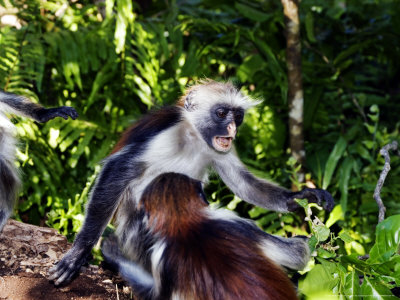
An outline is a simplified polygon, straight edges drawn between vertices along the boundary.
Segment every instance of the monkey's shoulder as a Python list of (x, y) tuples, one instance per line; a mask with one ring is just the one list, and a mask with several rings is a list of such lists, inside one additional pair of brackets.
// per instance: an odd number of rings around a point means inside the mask
[(143, 116), (135, 122), (124, 132), (121, 138), (115, 147), (112, 153), (116, 152), (128, 145), (139, 143), (143, 144), (149, 141), (157, 135), (180, 122), (182, 119), (182, 108), (177, 106), (167, 106), (160, 109), (152, 111), (147, 114)]

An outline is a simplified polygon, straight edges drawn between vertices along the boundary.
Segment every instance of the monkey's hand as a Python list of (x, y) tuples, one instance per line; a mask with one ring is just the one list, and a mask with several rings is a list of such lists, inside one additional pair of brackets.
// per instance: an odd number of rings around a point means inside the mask
[(82, 265), (87, 262), (88, 257), (91, 251), (88, 252), (74, 247), (67, 252), (67, 253), (56, 265), (49, 269), (48, 274), (48, 279), (55, 282), (53, 283), (57, 286), (62, 285), (69, 283), (78, 273)]
[(48, 109), (44, 108), (37, 112), (37, 118), (39, 122), (43, 123), (48, 121), (57, 117), (61, 117), (67, 120), (69, 116), (70, 118), (74, 120), (78, 117), (78, 114), (74, 108), (66, 106), (61, 106), (63, 107), (50, 108)]
[(288, 210), (293, 211), (298, 210), (299, 206), (294, 200), (295, 198), (300, 199), (308, 199), (309, 202), (316, 203), (324, 208), (328, 212), (332, 211), (334, 204), (334, 200), (330, 193), (325, 190), (321, 189), (316, 189), (306, 188), (298, 192), (291, 192), (290, 197), (291, 199), (287, 202)]

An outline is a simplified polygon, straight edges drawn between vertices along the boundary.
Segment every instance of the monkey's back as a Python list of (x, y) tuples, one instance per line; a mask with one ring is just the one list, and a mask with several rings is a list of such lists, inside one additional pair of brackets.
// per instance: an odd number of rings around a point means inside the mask
[(239, 219), (234, 221), (218, 220), (211, 219), (199, 224), (184, 235), (167, 239), (166, 247), (163, 256), (162, 285), (161, 299), (195, 299), (204, 300), (213, 299), (217, 300), (236, 299), (297, 299), (296, 293), (292, 284), (282, 269), (270, 261), (262, 252), (258, 244), (258, 229), (252, 224)]

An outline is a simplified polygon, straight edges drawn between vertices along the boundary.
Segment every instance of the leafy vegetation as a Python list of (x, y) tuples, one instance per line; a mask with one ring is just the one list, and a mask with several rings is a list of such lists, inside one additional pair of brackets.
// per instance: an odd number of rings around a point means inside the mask
[[(206, 0), (135, 2), (130, 0), (80, 1), (0, 0), (6, 13), (17, 14), (21, 27), (0, 26), (0, 87), (8, 91), (28, 96), (48, 106), (72, 105), (81, 113), (78, 121), (55, 120), (43, 125), (15, 118), (21, 140), (18, 155), (18, 163), (23, 174), (24, 185), (15, 217), (34, 224), (46, 224), (59, 230), (71, 239), (82, 224), (85, 202), (102, 160), (111, 150), (122, 131), (148, 109), (173, 102), (179, 97), (185, 86), (200, 78), (209, 77), (219, 80), (231, 79), (252, 97), (265, 99), (259, 107), (249, 111), (237, 142), (237, 147), (242, 159), (256, 175), (273, 180), (284, 186), (297, 185), (295, 162), (289, 158), (287, 135), (287, 78), (283, 13), (279, 1), (210, 1)], [(324, 296), (351, 298), (361, 295), (365, 298), (386, 299), (400, 286), (400, 264), (399, 247), (400, 209), (399, 158), (393, 154), (390, 172), (381, 194), (387, 209), (387, 219), (377, 225), (378, 209), (372, 195), (384, 162), (378, 149), (399, 137), (400, 92), (399, 87), (400, 62), (398, 58), (400, 51), (400, 7), (395, 0), (353, 1), (326, 1), (302, 0), (301, 5), (302, 56), (305, 103), (305, 138), (307, 154), (307, 184), (327, 189), (333, 194), (337, 204), (330, 216), (313, 205), (304, 204), (307, 223), (301, 214), (281, 214), (252, 206), (233, 196), (218, 178), (213, 178), (207, 190), (212, 200), (253, 219), (267, 232), (288, 236), (295, 234), (311, 234), (310, 244), (314, 257), (300, 279), (300, 291), (308, 298), (319, 299)], [(369, 259), (358, 259), (368, 253)]]

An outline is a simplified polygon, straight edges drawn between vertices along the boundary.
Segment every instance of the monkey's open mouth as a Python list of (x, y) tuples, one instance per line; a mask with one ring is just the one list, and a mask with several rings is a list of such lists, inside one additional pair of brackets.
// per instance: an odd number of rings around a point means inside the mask
[(229, 151), (232, 145), (232, 142), (233, 138), (229, 136), (215, 136), (213, 139), (213, 144), (214, 148), (218, 151), (226, 152)]

